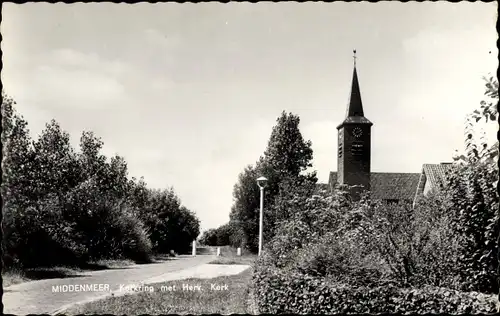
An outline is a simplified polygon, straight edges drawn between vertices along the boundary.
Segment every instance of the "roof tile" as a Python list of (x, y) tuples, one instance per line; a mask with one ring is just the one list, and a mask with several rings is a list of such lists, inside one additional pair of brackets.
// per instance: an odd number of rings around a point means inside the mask
[(450, 163), (443, 163), (441, 164), (424, 164), (423, 167), (423, 171), (426, 176), (432, 187), (436, 188), (439, 187), (440, 183), (445, 183), (446, 179), (446, 174), (454, 168), (454, 165)]
[[(421, 173), (376, 173), (371, 173), (371, 186), (372, 198), (379, 199), (413, 200), (417, 190), (419, 180)], [(335, 183), (337, 180), (337, 172), (330, 172), (329, 183)]]

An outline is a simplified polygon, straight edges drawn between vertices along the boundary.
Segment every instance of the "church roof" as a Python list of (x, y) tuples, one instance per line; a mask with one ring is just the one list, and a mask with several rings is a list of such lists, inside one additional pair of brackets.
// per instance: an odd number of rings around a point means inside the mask
[(368, 119), (364, 117), (354, 116), (352, 117), (348, 117), (344, 120), (340, 126), (348, 124), (353, 124), (351, 123), (358, 124), (372, 124)]
[(349, 100), (347, 107), (346, 115), (346, 119), (337, 127), (337, 129), (341, 128), (343, 125), (353, 123), (369, 124), (372, 125), (372, 123), (368, 119), (364, 117), (364, 112), (361, 97), (356, 67), (354, 65), (351, 92)]
[[(396, 200), (413, 200), (417, 191), (418, 184), (421, 173), (379, 173), (375, 172), (370, 174), (371, 190), (371, 196), (373, 199)], [(336, 183), (337, 181), (337, 172), (330, 172), (329, 184)]]
[(363, 117), (364, 115), (360, 91), (359, 84), (356, 67), (354, 67), (353, 71), (353, 75), (351, 91), (347, 110), (346, 117), (359, 116)]
[(445, 183), (446, 179), (446, 174), (455, 166), (451, 163), (442, 163), (440, 164), (423, 164), (423, 172), (425, 175), (427, 181), (430, 181), (430, 185), (435, 188), (439, 187), (441, 183)]

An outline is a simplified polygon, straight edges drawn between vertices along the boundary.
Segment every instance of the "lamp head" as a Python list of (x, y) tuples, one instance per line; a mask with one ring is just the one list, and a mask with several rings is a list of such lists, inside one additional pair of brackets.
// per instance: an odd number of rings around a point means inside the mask
[(257, 179), (257, 183), (259, 187), (259, 188), (263, 188), (266, 187), (268, 179), (262, 176)]

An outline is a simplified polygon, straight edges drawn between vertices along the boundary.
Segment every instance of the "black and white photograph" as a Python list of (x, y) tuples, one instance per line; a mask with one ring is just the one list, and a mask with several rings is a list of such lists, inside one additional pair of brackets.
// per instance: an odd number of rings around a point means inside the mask
[(500, 312), (499, 136), (498, 79), (499, 58), (496, 2), (232, 2), (169, 3), (3, 3), (1, 7), (2, 157), (2, 306), (4, 314), (93, 315), (226, 314), (430, 314), (484, 314)]

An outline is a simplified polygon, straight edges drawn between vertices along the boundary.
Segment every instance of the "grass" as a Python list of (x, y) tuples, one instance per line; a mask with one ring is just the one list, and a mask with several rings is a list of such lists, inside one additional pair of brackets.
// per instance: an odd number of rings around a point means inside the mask
[[(251, 282), (252, 269), (248, 269), (237, 275), (227, 276), (210, 279), (191, 279), (172, 281), (153, 284), (154, 292), (142, 292), (113, 297), (76, 306), (64, 311), (66, 315), (89, 314), (139, 315), (144, 314), (253, 314), (253, 305), (250, 298), (249, 286)], [(183, 284), (200, 285), (201, 291), (182, 291)], [(227, 285), (227, 290), (217, 290), (211, 289), (211, 284)], [(175, 286), (175, 291), (161, 291), (161, 286)]]
[(117, 268), (125, 267), (128, 266), (133, 265), (136, 263), (134, 261), (126, 259), (122, 259), (124, 260), (102, 260), (94, 262), (91, 263), (93, 264), (105, 266), (110, 269)]
[(27, 269), (15, 268), (11, 268), (3, 271), (2, 276), (3, 281), (2, 285), (4, 288), (13, 285), (36, 280), (75, 277), (80, 276), (82, 272), (109, 269), (117, 269), (132, 265), (135, 263), (130, 260), (98, 260), (100, 261), (90, 262), (78, 267), (66, 267), (62, 266), (31, 268)]
[(8, 286), (29, 281), (30, 279), (26, 276), (22, 270), (18, 269), (12, 269), (3, 273), (2, 274), (2, 284), (3, 288), (8, 287)]
[(256, 259), (256, 255), (246, 255), (244, 256), (221, 256), (216, 259), (213, 261), (209, 262), (209, 264), (227, 264), (248, 265), (253, 265)]
[(221, 256), (219, 256), (214, 260), (208, 263), (211, 264), (225, 264), (232, 265), (230, 264), (243, 265), (249, 265), (253, 266), (258, 255), (243, 250), (241, 257), (237, 255), (237, 249), (233, 247), (227, 246), (222, 246), (218, 247), (214, 246), (213, 249), (215, 254), (217, 248), (220, 248)]

